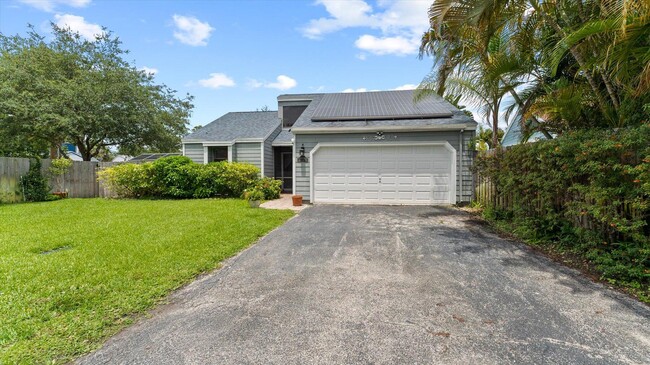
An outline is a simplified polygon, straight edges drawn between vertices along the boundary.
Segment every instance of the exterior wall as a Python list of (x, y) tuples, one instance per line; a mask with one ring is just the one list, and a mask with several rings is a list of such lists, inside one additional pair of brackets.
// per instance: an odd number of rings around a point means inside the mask
[[(448, 142), (457, 152), (456, 171), (456, 188), (457, 202), (470, 202), (473, 190), (473, 177), (470, 169), (473, 162), (473, 152), (468, 149), (470, 140), (474, 135), (475, 131), (463, 131), (462, 136), (463, 143), (462, 154), (460, 150), (461, 136), (460, 131), (439, 131), (437, 132), (417, 132), (397, 133), (385, 132), (385, 141), (374, 141), (375, 133), (333, 134), (307, 135), (299, 134), (295, 136), (295, 145), (296, 151), (304, 145), (305, 149), (305, 155), (309, 156), (310, 151), (320, 142), (331, 142), (344, 143), (349, 142), (375, 144), (390, 143), (390, 141), (409, 142)], [(310, 163), (295, 163), (295, 194), (301, 194), (304, 200), (310, 201)]]
[(262, 151), (261, 149), (262, 143), (258, 142), (249, 142), (247, 143), (235, 143), (232, 147), (232, 160), (235, 162), (243, 162), (250, 163), (261, 169), (261, 155)]
[(189, 157), (193, 161), (197, 163), (204, 163), (204, 149), (202, 143), (185, 143), (184, 146), (184, 156)]
[(268, 177), (274, 177), (274, 156), (272, 144), (273, 141), (282, 130), (282, 126), (280, 124), (275, 131), (264, 141), (264, 175)]

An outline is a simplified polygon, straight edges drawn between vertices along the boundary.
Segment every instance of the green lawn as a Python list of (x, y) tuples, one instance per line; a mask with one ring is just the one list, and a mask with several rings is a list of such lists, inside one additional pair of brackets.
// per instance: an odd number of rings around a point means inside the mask
[(243, 200), (148, 200), (67, 199), (61, 201), (0, 206), (0, 363), (60, 363), (99, 347), (102, 341), (132, 321), (136, 314), (146, 311), (172, 290), (190, 281), (198, 274), (218, 267), (220, 261), (235, 254), (287, 220), (293, 213), (286, 211), (251, 209)]

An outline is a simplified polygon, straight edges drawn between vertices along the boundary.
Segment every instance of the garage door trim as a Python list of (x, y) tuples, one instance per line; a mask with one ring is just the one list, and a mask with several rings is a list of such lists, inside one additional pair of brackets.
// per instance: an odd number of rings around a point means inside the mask
[(441, 146), (448, 150), (452, 155), (450, 193), (450, 199), (449, 204), (456, 204), (456, 193), (457, 175), (456, 171), (457, 159), (457, 154), (455, 149), (446, 141), (440, 141), (438, 142), (385, 142), (379, 143), (357, 142), (340, 143), (338, 142), (320, 142), (316, 144), (309, 154), (310, 180), (309, 186), (310, 190), (310, 198), (313, 203), (318, 203), (315, 201), (314, 188), (314, 155), (321, 147), (345, 147), (394, 146)]

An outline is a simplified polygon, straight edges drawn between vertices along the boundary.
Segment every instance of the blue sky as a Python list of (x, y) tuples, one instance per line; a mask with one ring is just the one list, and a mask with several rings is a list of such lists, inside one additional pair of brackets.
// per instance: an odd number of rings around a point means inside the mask
[(49, 22), (67, 26), (87, 37), (101, 31), (101, 25), (114, 32), (123, 41), (123, 47), (131, 52), (128, 56), (135, 66), (155, 72), (156, 81), (174, 88), (181, 94), (189, 93), (195, 97), (191, 125), (203, 125), (230, 111), (254, 110), (266, 106), (273, 110), (277, 108), (276, 98), (278, 94), (364, 90), (385, 90), (415, 87), (431, 69), (432, 60), (417, 58), (418, 40), (427, 28), (427, 10), (431, 0), (402, 0), (236, 1), (42, 0), (1, 0), (0, 5), (0, 32), (7, 35), (26, 33), (28, 23), (32, 24), (42, 33), (48, 32)]

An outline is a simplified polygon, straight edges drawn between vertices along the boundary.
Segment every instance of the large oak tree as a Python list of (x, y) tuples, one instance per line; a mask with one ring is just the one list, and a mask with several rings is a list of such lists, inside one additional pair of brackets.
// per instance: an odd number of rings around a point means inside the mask
[(193, 106), (191, 96), (177, 97), (175, 90), (155, 83), (152, 75), (140, 70), (123, 58), (129, 53), (121, 47), (121, 41), (106, 29), (92, 41), (70, 30), (53, 24), (51, 40), (39, 34), (31, 27), (26, 37), (0, 35), (0, 155), (40, 155), (48, 148), (59, 148), (64, 141), (76, 144), (84, 160), (88, 160), (105, 152), (107, 148), (118, 148), (122, 151), (134, 154), (144, 150), (167, 152), (180, 149), (180, 137), (187, 132), (188, 119)]

